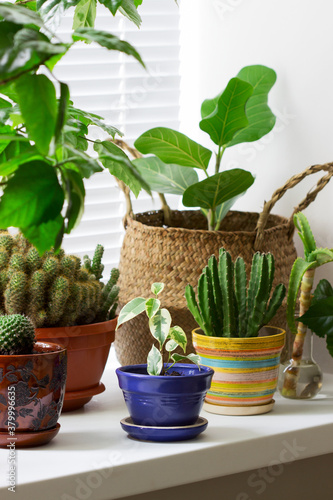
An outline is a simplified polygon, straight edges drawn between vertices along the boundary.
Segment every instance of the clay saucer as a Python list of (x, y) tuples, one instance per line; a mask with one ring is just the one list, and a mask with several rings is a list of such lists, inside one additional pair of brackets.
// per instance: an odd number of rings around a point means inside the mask
[(86, 404), (91, 400), (93, 396), (97, 395), (105, 391), (105, 387), (103, 383), (99, 383), (98, 385), (91, 388), (78, 391), (73, 391), (65, 392), (65, 396), (64, 401), (62, 412), (74, 411), (80, 408)]
[(34, 432), (16, 432), (14, 436), (9, 436), (7, 432), (0, 432), (0, 448), (8, 448), (8, 446), (11, 442), (15, 442), (15, 448), (22, 448), (35, 447), (43, 445), (49, 443), (58, 433), (60, 428), (60, 424), (58, 423), (55, 428)]

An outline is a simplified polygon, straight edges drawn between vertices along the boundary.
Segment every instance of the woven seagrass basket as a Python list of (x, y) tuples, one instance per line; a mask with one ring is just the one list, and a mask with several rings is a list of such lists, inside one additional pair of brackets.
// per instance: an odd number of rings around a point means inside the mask
[[(294, 233), (293, 214), (305, 209), (316, 197), (333, 175), (333, 164), (313, 166), (292, 178), (281, 188), (274, 193), (272, 199), (265, 203), (262, 214), (233, 211), (229, 212), (223, 221), (219, 231), (207, 231), (206, 226), (206, 218), (198, 211), (171, 211), (168, 227), (165, 225), (163, 211), (147, 212), (125, 217), (126, 231), (121, 252), (120, 267), (120, 308), (133, 298), (139, 296), (150, 296), (150, 287), (153, 282), (164, 282), (166, 286), (161, 297), (164, 306), (170, 310), (174, 325), (182, 326), (188, 337), (188, 353), (194, 351), (191, 339), (191, 331), (198, 326), (187, 309), (184, 294), (185, 287), (189, 283), (195, 287), (199, 277), (209, 258), (213, 254), (217, 255), (221, 246), (229, 251), (234, 260), (239, 256), (244, 258), (249, 273), (254, 251), (271, 252), (275, 258), (275, 274), (274, 285), (281, 282), (288, 286), (290, 270), (297, 255), (292, 238)], [(140, 316), (123, 325), (117, 332), (115, 346), (118, 359), (122, 365), (145, 363), (152, 342), (146, 316), (143, 312)], [(286, 191), (297, 184), (307, 176), (320, 171), (327, 172), (315, 187), (297, 207), (289, 219), (270, 213), (273, 207)], [(285, 307), (282, 306), (272, 322), (275, 326), (286, 329)], [(289, 334), (285, 351), (289, 349), (292, 341)]]

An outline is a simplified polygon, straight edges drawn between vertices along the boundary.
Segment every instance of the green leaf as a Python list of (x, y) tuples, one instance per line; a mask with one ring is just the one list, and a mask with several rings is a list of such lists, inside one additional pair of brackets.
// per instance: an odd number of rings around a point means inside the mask
[(39, 27), (43, 27), (43, 21), (40, 16), (40, 15), (34, 12), (27, 8), (16, 4), (12, 4), (8, 2), (4, 2), (0, 4), (0, 16), (6, 20), (16, 24), (23, 25), (28, 25), (32, 24)]
[(103, 118), (97, 114), (89, 113), (80, 109), (76, 108), (69, 104), (68, 109), (68, 115), (73, 118), (80, 121), (86, 126), (93, 125), (99, 127), (106, 132), (113, 138), (117, 135), (122, 136), (123, 134), (116, 128), (112, 126), (105, 123)]
[(59, 232), (61, 232), (64, 222), (62, 216), (59, 214), (54, 220), (50, 220), (37, 226), (32, 226), (25, 228), (21, 228), (21, 232), (37, 249), (41, 256), (47, 251), (56, 246), (56, 242)]
[(132, 300), (125, 305), (121, 310), (119, 314), (117, 325), (117, 329), (124, 323), (132, 319), (140, 314), (144, 311), (145, 311), (145, 307), (146, 299), (140, 297)]
[(137, 7), (141, 5), (143, 1), (144, 0), (134, 0), (135, 7)]
[(333, 250), (331, 250), (327, 248), (318, 248), (312, 252), (308, 255), (307, 261), (314, 262), (316, 263), (316, 267), (318, 267), (333, 261)]
[(37, 148), (42, 154), (47, 155), (49, 150), (49, 146), (55, 130), (57, 115), (57, 104), (55, 88), (51, 81), (44, 75), (23, 75), (16, 83), (16, 90), (22, 115), (25, 121), (29, 136), (35, 143)]
[(122, 3), (121, 7), (119, 8), (119, 12), (120, 12), (131, 21), (138, 27), (140, 27), (142, 20), (136, 8), (135, 1), (133, 0), (123, 0)]
[(314, 297), (312, 303), (314, 303), (320, 300), (325, 299), (331, 297), (333, 297), (333, 289), (329, 281), (325, 279), (321, 279), (323, 280), (320, 280), (316, 288), (314, 293)]
[(20, 29), (12, 23), (2, 21), (0, 33), (0, 85), (15, 77), (18, 78), (21, 74), (25, 73), (31, 69), (37, 68), (41, 64), (51, 59), (56, 55), (63, 55), (67, 50), (67, 46), (59, 43), (51, 43), (49, 39), (43, 34), (34, 29), (28, 28)]
[(43, 158), (33, 147), (29, 151), (19, 154), (4, 162), (1, 162), (0, 167), (0, 175), (4, 177), (8, 176), (15, 172), (19, 167), (21, 165), (30, 161), (35, 160), (42, 160)]
[(63, 16), (66, 11), (71, 7), (75, 7), (81, 0), (37, 0), (37, 9), (40, 13), (45, 23), (56, 18), (57, 20)]
[(150, 331), (153, 337), (158, 340), (161, 348), (163, 347), (164, 343), (168, 336), (171, 324), (171, 318), (170, 314), (168, 310), (162, 307), (149, 321), (149, 325)]
[(292, 333), (297, 333), (297, 329), (294, 316), (295, 316), (295, 310), (299, 289), (304, 275), (306, 271), (317, 266), (315, 262), (307, 262), (303, 259), (299, 257), (295, 261), (292, 268), (290, 276), (289, 283), (287, 302), (287, 319), (288, 325)]
[(267, 104), (268, 100), (268, 94), (276, 80), (276, 75), (275, 71), (267, 67), (260, 65), (246, 66), (238, 73), (237, 77), (242, 80), (247, 82), (253, 86), (253, 94), (248, 100), (246, 104), (245, 110), (248, 121), (248, 126), (237, 132), (234, 136), (232, 140), (227, 146), (230, 147), (240, 143), (256, 141), (271, 131), (275, 124), (276, 118)]
[(87, 154), (80, 150), (71, 147), (66, 145), (64, 149), (71, 153), (69, 158), (66, 167), (72, 166), (83, 178), (89, 178), (95, 173), (103, 171), (103, 170), (96, 159), (92, 158)]
[(149, 375), (156, 376), (160, 375), (161, 372), (163, 367), (163, 361), (162, 356), (159, 350), (154, 346), (152, 346), (147, 358), (147, 371)]
[(156, 295), (157, 295), (163, 291), (165, 284), (164, 286), (164, 283), (155, 282), (157, 283), (153, 283), (151, 287), (151, 292)]
[(177, 343), (177, 345), (181, 347), (184, 352), (185, 352), (187, 344), (187, 338), (185, 333), (183, 329), (179, 326), (173, 326), (175, 327), (171, 327), (169, 333), (169, 337)]
[(58, 110), (55, 129), (55, 142), (57, 142), (62, 132), (63, 127), (66, 120), (66, 116), (67, 108), (69, 100), (69, 88), (67, 84), (60, 82), (60, 97), (58, 105)]
[(174, 164), (165, 164), (157, 156), (153, 156), (149, 157), (141, 158), (132, 161), (138, 171), (150, 186), (151, 190), (160, 193), (182, 195), (187, 188), (198, 181), (198, 176), (195, 170), (194, 170)]
[(159, 300), (154, 298), (150, 298), (146, 301), (145, 306), (145, 307), (148, 318), (152, 318), (158, 311), (160, 307), (161, 304)]
[(78, 28), (89, 27), (94, 27), (96, 15), (96, 8), (97, 0), (80, 0), (80, 2), (76, 5), (74, 14), (73, 23), (73, 30), (77, 30)]
[(85, 192), (85, 188), (80, 174), (74, 170), (62, 167), (62, 171), (64, 176), (66, 180), (66, 191), (68, 204), (65, 216), (66, 223), (66, 227), (64, 227), (64, 231), (68, 234), (78, 225), (82, 217), (84, 210)]
[(115, 15), (118, 9), (121, 5), (123, 1), (124, 0), (99, 0), (99, 3), (103, 4), (106, 8), (108, 8), (113, 15)]
[[(228, 144), (239, 130), (244, 128), (249, 124), (245, 111), (245, 107), (246, 103), (253, 92), (253, 86), (237, 78), (233, 78), (229, 82), (225, 90), (218, 98), (217, 105), (212, 113), (201, 120), (199, 125), (201, 129), (209, 134), (213, 142), (219, 146), (227, 147)], [(207, 101), (204, 105), (205, 111), (207, 108)]]
[(217, 207), (215, 216), (216, 218), (216, 229), (219, 229), (220, 225), (220, 224), (224, 218), (231, 209), (238, 199), (242, 197), (246, 192), (245, 190), (244, 192), (236, 196), (231, 198)]
[(316, 249), (316, 243), (309, 223), (306, 217), (300, 212), (295, 214), (293, 220), (294, 220), (294, 224), (298, 231), (298, 234), (301, 240), (302, 240), (305, 258), (308, 262), (310, 253), (314, 252)]
[(143, 154), (154, 154), (167, 164), (174, 163), (182, 166), (199, 168), (205, 170), (207, 169), (212, 153), (212, 152), (204, 147), (188, 138), (186, 135), (171, 129), (163, 127), (158, 127), (149, 130), (140, 136), (134, 143), (135, 147)]
[(183, 199), (183, 204), (187, 207), (198, 207), (214, 210), (217, 206), (242, 193), (248, 189), (254, 183), (254, 178), (251, 173), (241, 169), (232, 169), (214, 175), (198, 183), (192, 185), (184, 192)]
[(118, 179), (124, 182), (129, 187), (136, 197), (137, 197), (142, 188), (150, 194), (150, 188), (144, 179), (143, 179), (125, 153), (113, 143), (109, 141), (104, 141), (95, 143), (94, 146), (95, 151), (99, 154), (99, 159), (104, 166), (106, 168)]
[(311, 305), (307, 312), (302, 316), (299, 319), (302, 323), (306, 325), (321, 338), (326, 338), (327, 347), (332, 357), (333, 355), (333, 296), (328, 297), (317, 301)]
[(178, 343), (174, 340), (170, 339), (165, 345), (165, 348), (167, 352), (171, 352), (175, 350), (178, 346)]
[(64, 198), (63, 190), (59, 184), (55, 169), (48, 163), (36, 160), (21, 165), (16, 171), (14, 176), (9, 179), (0, 203), (0, 227), (4, 228), (11, 226), (22, 228), (39, 225), (41, 223), (56, 219), (60, 213), (63, 206)]
[(132, 45), (127, 42), (122, 40), (116, 36), (109, 33), (105, 31), (98, 30), (91, 28), (78, 28), (72, 35), (73, 41), (78, 41), (95, 42), (109, 50), (116, 50), (127, 54), (133, 56), (144, 68), (145, 66), (140, 55)]
[(173, 361), (177, 363), (178, 362), (186, 360), (189, 360), (198, 366), (200, 365), (201, 360), (200, 356), (192, 353), (188, 355), (187, 356), (176, 353), (174, 353), (171, 357)]

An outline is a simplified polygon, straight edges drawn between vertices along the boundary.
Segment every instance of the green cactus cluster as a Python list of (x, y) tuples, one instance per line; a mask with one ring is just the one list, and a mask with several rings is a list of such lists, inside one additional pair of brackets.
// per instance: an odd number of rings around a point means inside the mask
[(35, 329), (31, 320), (26, 316), (19, 314), (14, 314), (12, 315), (8, 315), (0, 316), (0, 355), (9, 355), (32, 354), (35, 342)]
[(283, 284), (279, 284), (271, 294), (274, 275), (274, 258), (272, 254), (255, 253), (253, 257), (250, 278), (248, 283), (247, 281), (245, 261), (239, 256), (234, 263), (229, 253), (222, 248), (219, 253), (219, 262), (214, 255), (209, 260), (198, 281), (197, 293), (198, 301), (192, 285), (187, 285), (185, 295), (188, 307), (195, 320), (206, 335), (216, 337), (257, 337), (261, 327), (267, 324), (272, 320), (282, 303), (287, 290)]
[(102, 258), (104, 250), (103, 245), (98, 245), (92, 260), (87, 256), (83, 258), (83, 266), (79, 257), (72, 255), (66, 255), (62, 249), (57, 253), (49, 250), (41, 257), (36, 249), (20, 234), (13, 236), (3, 230), (0, 234), (0, 314), (24, 314), (31, 318), (36, 328), (46, 327), (79, 325), (105, 321), (114, 317), (116, 309), (119, 290), (117, 283), (119, 273), (118, 269), (113, 269), (109, 280), (106, 285), (101, 281), (103, 270)]

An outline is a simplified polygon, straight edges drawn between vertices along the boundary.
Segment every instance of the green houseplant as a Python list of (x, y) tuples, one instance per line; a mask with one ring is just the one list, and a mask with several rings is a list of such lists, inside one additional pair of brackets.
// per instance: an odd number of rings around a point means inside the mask
[(207, 395), (205, 409), (213, 413), (250, 415), (270, 411), (273, 405), (272, 399), (277, 383), (280, 355), (284, 344), (285, 332), (278, 328), (265, 326), (272, 320), (282, 303), (286, 290), (283, 284), (277, 285), (272, 292), (272, 287), (274, 276), (274, 255), (256, 253), (253, 258), (250, 278), (247, 283), (244, 259), (238, 257), (234, 263), (229, 253), (221, 248), (218, 261), (213, 255), (198, 280), (197, 297), (191, 284), (186, 287), (185, 296), (190, 311), (200, 328), (193, 331), (193, 343), (204, 365), (212, 367), (215, 371), (211, 388)]
[[(312, 358), (312, 352), (304, 359), (304, 348), (311, 340), (311, 332), (307, 332), (307, 325), (322, 336), (328, 335), (327, 340), (330, 347), (331, 339), (329, 330), (325, 328), (326, 317), (325, 306), (330, 304), (330, 299), (326, 305), (330, 292), (330, 287), (326, 281), (321, 281), (316, 290), (313, 303), (311, 307), (315, 270), (322, 265), (333, 261), (333, 249), (318, 247), (306, 217), (301, 213), (297, 213), (294, 218), (296, 226), (304, 248), (304, 257), (297, 257), (291, 272), (287, 300), (287, 317), (289, 328), (295, 335), (291, 360), (281, 368), (279, 384), (279, 390), (284, 397), (295, 399), (306, 399), (311, 398), (317, 394), (321, 387), (322, 377), (321, 371)], [(298, 321), (296, 326), (295, 314), (299, 290), (300, 292)], [(314, 312), (317, 317), (319, 311), (325, 315), (321, 318), (313, 317)]]
[[(11, 226), (17, 227), (41, 253), (53, 247), (60, 248), (64, 233), (69, 233), (79, 223), (84, 208), (85, 190), (83, 180), (106, 167), (121, 182), (129, 186), (136, 196), (142, 188), (150, 189), (125, 155), (121, 153), (115, 155), (109, 141), (93, 141), (97, 157), (88, 153), (89, 127), (93, 125), (111, 137), (121, 133), (115, 128), (107, 124), (100, 116), (75, 108), (71, 102), (68, 84), (57, 80), (52, 72), (58, 61), (78, 42), (95, 42), (109, 50), (116, 50), (132, 56), (143, 65), (142, 59), (133, 46), (110, 33), (93, 28), (96, 11), (96, 2), (86, 2), (82, 0), (46, 2), (39, 0), (36, 2), (20, 2), (16, 4), (1, 1), (0, 8), (1, 37), (0, 42), (0, 174), (3, 193), (0, 200), (0, 227), (4, 229)], [(62, 43), (49, 27), (49, 23), (71, 6), (76, 6), (74, 16), (74, 28), (71, 43)], [(140, 18), (135, 9), (142, 2), (131, 0), (103, 2), (113, 15), (119, 10), (139, 24)], [(49, 72), (53, 77), (53, 81), (48, 77)], [(40, 68), (46, 73), (40, 75)], [(67, 210), (63, 209), (67, 200)]]
[(20, 234), (13, 236), (4, 231), (0, 236), (0, 277), (1, 283), (0, 300), (2, 313), (11, 314), (25, 314), (31, 318), (37, 328), (36, 333), (38, 340), (51, 341), (65, 346), (68, 351), (68, 374), (64, 410), (73, 409), (89, 401), (93, 395), (102, 392), (104, 388), (100, 381), (107, 359), (111, 343), (114, 339), (116, 322), (115, 314), (119, 290), (117, 283), (119, 273), (117, 269), (112, 269), (109, 281), (105, 285), (101, 280), (103, 270), (102, 259), (104, 248), (98, 244), (92, 261), (87, 255), (82, 264), (78, 256), (66, 255), (62, 249), (57, 253), (48, 250), (41, 258), (36, 248), (32, 245)]
[[(209, 150), (178, 131), (162, 127), (158, 127), (147, 131), (136, 140), (134, 145), (141, 153), (155, 155), (133, 160), (135, 165), (152, 190), (161, 193), (181, 194), (183, 203), (187, 207), (200, 207), (207, 218), (207, 226), (209, 230), (218, 230), (223, 219), (237, 199), (241, 195), (254, 183), (254, 177), (248, 172), (241, 169), (221, 170), (221, 162), (226, 149), (241, 143), (256, 141), (272, 130), (275, 123), (275, 116), (267, 105), (268, 94), (277, 79), (274, 70), (263, 66), (255, 65), (245, 67), (233, 78), (228, 83), (225, 89), (213, 99), (207, 99), (202, 103), (200, 128), (208, 134), (217, 148), (213, 175), (209, 175), (208, 170), (213, 153)], [(203, 172), (206, 178), (199, 181), (197, 171)]]
[[(186, 355), (173, 352), (178, 346), (185, 353), (187, 340), (185, 332), (178, 326), (171, 326), (172, 320), (169, 311), (161, 306), (161, 302), (158, 297), (164, 288), (164, 283), (153, 283), (151, 287), (152, 297), (148, 299), (141, 297), (135, 298), (123, 307), (119, 314), (117, 329), (144, 311), (149, 319), (149, 329), (154, 343), (148, 355), (146, 364), (124, 366), (116, 370), (120, 386), (123, 391), (125, 401), (131, 416), (131, 422), (126, 421), (122, 423), (124, 429), (132, 435), (140, 429), (141, 434), (137, 436), (145, 439), (158, 440), (188, 439), (190, 435), (182, 433), (185, 429), (190, 431), (192, 438), (207, 427), (207, 421), (201, 421), (198, 426), (198, 417), (213, 374), (211, 369), (199, 365), (200, 357), (194, 354)], [(196, 365), (177, 363), (183, 360), (192, 362)], [(180, 427), (180, 436), (175, 433), (175, 427)], [(162, 427), (163, 436), (157, 431)], [(171, 433), (166, 430), (169, 426)]]
[(34, 325), (28, 317), (18, 314), (0, 316), (0, 447), (8, 448), (10, 441), (14, 442), (16, 447), (35, 446), (47, 443), (56, 436), (60, 427), (58, 420), (63, 405), (65, 389), (67, 358), (66, 351), (62, 346), (52, 343), (46, 343), (36, 342)]

